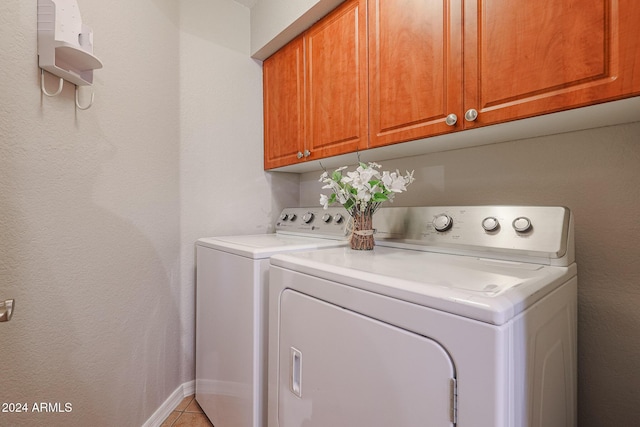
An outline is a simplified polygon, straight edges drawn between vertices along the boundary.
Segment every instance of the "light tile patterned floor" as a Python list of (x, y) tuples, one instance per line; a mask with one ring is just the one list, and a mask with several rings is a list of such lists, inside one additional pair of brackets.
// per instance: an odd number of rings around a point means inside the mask
[(182, 401), (167, 418), (162, 424), (161, 427), (213, 427), (213, 425), (206, 416), (196, 401), (193, 394), (192, 396), (185, 397)]

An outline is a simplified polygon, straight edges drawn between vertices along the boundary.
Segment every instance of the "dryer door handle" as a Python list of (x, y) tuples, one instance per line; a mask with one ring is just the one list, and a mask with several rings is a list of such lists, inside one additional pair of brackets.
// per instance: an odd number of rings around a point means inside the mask
[(297, 349), (291, 346), (290, 351), (290, 390), (297, 396), (301, 398), (302, 396), (301, 388), (302, 360), (302, 353)]

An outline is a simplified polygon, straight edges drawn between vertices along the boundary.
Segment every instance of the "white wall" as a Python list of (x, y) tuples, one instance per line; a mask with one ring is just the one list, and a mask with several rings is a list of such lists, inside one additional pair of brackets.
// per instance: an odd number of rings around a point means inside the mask
[(264, 60), (332, 10), (345, 0), (298, 0), (293, 2), (289, 0), (257, 0), (255, 5), (251, 9), (251, 55), (256, 59)]
[[(640, 383), (640, 280), (640, 219), (640, 122), (551, 136), (380, 162), (385, 170), (415, 170), (416, 182), (395, 199), (394, 206), (501, 204), (561, 205), (569, 207), (575, 215), (576, 247), (579, 288), (578, 356), (579, 360), (579, 427), (625, 426), (637, 425), (640, 418), (638, 402), (638, 387)], [(321, 190), (318, 181), (319, 171), (301, 175), (301, 204), (316, 204)]]
[[(0, 285), (0, 299), (16, 298), (15, 317), (9, 322), (0, 324), (0, 402), (57, 402), (73, 404), (71, 413), (0, 413), (0, 425), (124, 426), (142, 424), (183, 380), (181, 354), (179, 253), (180, 249), (179, 160), (179, 88), (177, 6), (173, 0), (109, 1), (87, 0), (78, 2), (83, 19), (95, 32), (95, 54), (104, 62), (104, 69), (94, 72), (95, 103), (88, 111), (75, 111), (73, 85), (67, 83), (61, 95), (51, 99), (40, 94), (37, 60), (36, 1), (5, 0), (0, 3)], [(50, 92), (57, 86), (57, 80), (49, 75), (46, 80)]]
[(283, 207), (298, 205), (298, 175), (290, 174), (267, 173), (263, 171), (262, 94), (262, 73), (261, 62), (249, 58), (249, 9), (229, 0), (193, 0), (180, 2), (181, 22), (180, 61), (180, 97), (181, 138), (180, 161), (182, 304), (184, 346), (182, 365), (188, 368), (183, 377), (185, 382), (194, 378), (194, 286), (195, 276), (194, 243), (197, 238), (217, 235), (252, 234), (273, 231), (272, 226)]

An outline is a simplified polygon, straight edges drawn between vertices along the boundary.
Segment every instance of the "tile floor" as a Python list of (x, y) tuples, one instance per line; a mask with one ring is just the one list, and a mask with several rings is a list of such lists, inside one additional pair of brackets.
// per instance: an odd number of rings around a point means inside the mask
[(213, 425), (206, 416), (196, 401), (194, 395), (185, 397), (161, 425), (161, 427), (213, 427)]

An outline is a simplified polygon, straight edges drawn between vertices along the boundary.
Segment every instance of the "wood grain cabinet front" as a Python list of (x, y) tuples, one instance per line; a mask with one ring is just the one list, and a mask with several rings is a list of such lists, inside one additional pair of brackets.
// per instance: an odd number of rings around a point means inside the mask
[(306, 97), (306, 141), (310, 160), (348, 153), (368, 148), (368, 119), (366, 19), (366, 0), (351, 0), (346, 2), (309, 30), (305, 35)]
[[(342, 154), (581, 107), (640, 95), (640, 1), (634, 0), (384, 0), (348, 0), (294, 41), (265, 62), (265, 168)], [(279, 66), (276, 57), (280, 55), (286, 58)]]
[[(460, 128), (458, 117), (463, 107), (462, 92), (462, 5), (460, 1), (394, 0), (369, 0), (368, 18), (369, 22), (369, 92), (370, 148), (446, 133)], [(447, 117), (454, 113), (457, 119), (447, 121)]]
[(640, 3), (636, 0), (544, 0), (532, 2), (527, 0), (464, 0), (464, 110), (475, 109), (478, 113), (476, 121), (465, 121), (466, 128), (504, 122), (623, 98), (640, 94)]
[(303, 37), (298, 37), (266, 60), (263, 64), (264, 161), (264, 168), (269, 169), (292, 164), (303, 156), (304, 146), (304, 50)]
[(265, 169), (269, 169), (356, 151), (368, 147), (368, 111), (366, 47), (366, 0), (348, 0), (296, 39), (264, 61), (263, 68), (264, 100), (264, 123)]
[(456, 0), (437, 2), (426, 0), (369, 0), (370, 148), (570, 109), (640, 94), (640, 14), (640, 2), (632, 0), (547, 0), (532, 2), (528, 0)]

